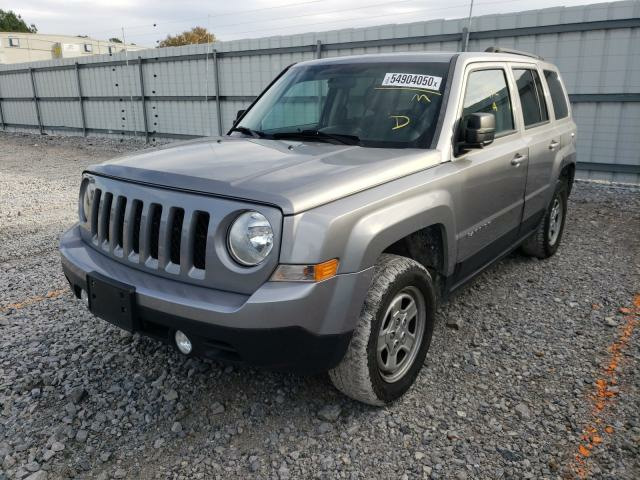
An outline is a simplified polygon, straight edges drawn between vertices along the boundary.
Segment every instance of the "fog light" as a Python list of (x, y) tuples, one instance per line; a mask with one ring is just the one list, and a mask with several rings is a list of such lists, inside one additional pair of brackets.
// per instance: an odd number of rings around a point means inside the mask
[(86, 290), (82, 289), (80, 291), (80, 299), (84, 302), (87, 307), (89, 307), (89, 298)]
[(190, 354), (192, 350), (192, 344), (189, 338), (181, 331), (179, 330), (175, 332), (175, 339), (176, 345), (180, 352), (184, 354)]

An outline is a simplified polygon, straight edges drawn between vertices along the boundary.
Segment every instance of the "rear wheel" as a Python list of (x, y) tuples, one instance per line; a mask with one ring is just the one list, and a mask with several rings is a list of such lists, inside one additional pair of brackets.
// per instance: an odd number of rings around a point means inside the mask
[(554, 255), (558, 248), (562, 237), (566, 218), (567, 206), (567, 183), (561, 180), (557, 182), (555, 191), (549, 207), (537, 227), (535, 233), (530, 236), (522, 245), (522, 251), (527, 255), (543, 259)]
[(384, 253), (376, 265), (374, 280), (369, 290), (348, 350), (340, 364), (328, 373), (337, 389), (354, 399), (373, 405), (384, 405), (402, 396), (413, 384), (422, 366), (431, 340), (435, 310), (435, 292), (431, 277), (426, 269), (418, 263), (408, 258)]

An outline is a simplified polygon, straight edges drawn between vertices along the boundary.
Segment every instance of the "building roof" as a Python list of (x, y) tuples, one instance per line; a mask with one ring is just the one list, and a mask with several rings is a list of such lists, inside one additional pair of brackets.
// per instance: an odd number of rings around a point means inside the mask
[(141, 48), (150, 48), (148, 47), (140, 46), (135, 44), (114, 42), (107, 40), (96, 39), (91, 37), (87, 37), (74, 35), (58, 34), (28, 33), (30, 32), (11, 32), (1, 31), (0, 36), (3, 36), (19, 38), (25, 38), (48, 41), (54, 41), (58, 42), (66, 40), (70, 42), (84, 43), (97, 42), (116, 45), (124, 45)]

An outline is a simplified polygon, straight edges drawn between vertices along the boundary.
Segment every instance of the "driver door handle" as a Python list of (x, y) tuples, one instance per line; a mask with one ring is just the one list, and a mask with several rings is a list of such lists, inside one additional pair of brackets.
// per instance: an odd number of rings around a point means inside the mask
[(548, 147), (550, 150), (554, 150), (559, 146), (559, 142), (552, 140)]
[(511, 161), (511, 165), (517, 167), (522, 163), (528, 159), (527, 155), (523, 155), (518, 153), (513, 157)]

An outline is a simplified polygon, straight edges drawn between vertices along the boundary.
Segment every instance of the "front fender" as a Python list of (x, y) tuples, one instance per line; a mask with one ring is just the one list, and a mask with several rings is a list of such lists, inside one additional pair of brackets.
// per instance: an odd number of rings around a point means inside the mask
[(285, 217), (283, 225), (283, 243), (279, 262), (296, 264), (317, 263), (333, 258), (340, 258), (340, 273), (358, 272), (375, 265), (377, 259), (386, 248), (409, 234), (433, 225), (439, 225), (443, 233), (444, 264), (447, 274), (452, 273), (456, 256), (454, 200), (458, 187), (454, 180), (454, 170), (448, 162), (429, 169), (350, 196), (293, 216)]

